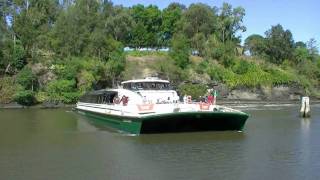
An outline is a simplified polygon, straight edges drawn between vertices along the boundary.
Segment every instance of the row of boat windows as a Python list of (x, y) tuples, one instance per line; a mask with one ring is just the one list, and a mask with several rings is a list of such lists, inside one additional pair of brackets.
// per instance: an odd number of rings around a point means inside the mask
[(171, 90), (170, 85), (169, 83), (155, 82), (139, 82), (135, 83), (127, 83), (123, 84), (123, 88), (125, 89), (134, 90)]
[(117, 95), (116, 93), (114, 94), (105, 94), (93, 95), (87, 94), (89, 95), (84, 95), (84, 96), (80, 98), (80, 102), (88, 103), (101, 104), (112, 104), (114, 99)]

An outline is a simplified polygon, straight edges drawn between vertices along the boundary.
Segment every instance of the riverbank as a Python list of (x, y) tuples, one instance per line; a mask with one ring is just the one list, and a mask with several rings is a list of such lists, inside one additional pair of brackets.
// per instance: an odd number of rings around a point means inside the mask
[(75, 104), (70, 104), (56, 103), (58, 104), (50, 103), (42, 103), (30, 106), (26, 106), (19, 104), (16, 102), (10, 102), (12, 103), (4, 104), (0, 104), (0, 109), (22, 109), (33, 108), (44, 109), (48, 109), (65, 108), (72, 108), (76, 106)]
[[(245, 100), (237, 99), (239, 100), (229, 99), (221, 99), (216, 101), (218, 105), (232, 106), (234, 107), (251, 105), (249, 106), (266, 106), (270, 105), (275, 106), (280, 105), (278, 106), (293, 105), (300, 105), (300, 100), (284, 100), (280, 101), (270, 100), (263, 101), (259, 100)], [(0, 104), (0, 109), (29, 109), (27, 108), (36, 109), (46, 109), (67, 108), (72, 108), (76, 106), (75, 104), (65, 104), (61, 103), (55, 104), (43, 103), (31, 106), (24, 106), (17, 103), (15, 102), (11, 102), (13, 103), (4, 104)], [(320, 104), (320, 100), (318, 99), (311, 99), (310, 102), (312, 104)]]

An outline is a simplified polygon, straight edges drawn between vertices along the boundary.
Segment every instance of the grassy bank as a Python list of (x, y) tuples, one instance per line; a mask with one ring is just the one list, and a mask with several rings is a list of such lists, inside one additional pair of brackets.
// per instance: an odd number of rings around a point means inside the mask
[[(190, 56), (190, 64), (183, 70), (177, 67), (169, 55), (162, 54), (161, 56), (155, 56), (152, 53), (153, 59), (148, 61), (143, 61), (144, 57), (143, 55), (127, 63), (124, 75), (125, 79), (132, 77), (139, 78), (145, 77), (152, 74), (156, 74), (164, 78), (169, 79), (178, 87), (183, 83), (185, 90), (187, 85), (189, 85), (191, 90), (196, 83), (210, 88), (210, 85), (214, 83), (220, 83), (225, 84), (229, 89), (246, 88), (253, 89), (263, 87), (286, 86), (300, 86), (304, 91), (304, 95), (313, 96), (318, 98), (320, 97), (318, 76), (320, 71), (318, 67), (314, 67), (311, 63), (309, 67), (304, 67), (304, 70), (300, 70), (293, 65), (288, 64), (276, 65), (263, 60), (245, 56), (233, 58), (230, 66), (226, 68), (223, 64), (216, 60), (209, 60), (196, 56)], [(150, 54), (145, 58), (148, 59), (151, 54)]]
[[(207, 88), (212, 88), (212, 84), (224, 84), (230, 89), (245, 88), (254, 89), (262, 87), (285, 86), (300, 86), (304, 91), (303, 95), (307, 95), (319, 98), (319, 80), (311, 73), (320, 73), (318, 67), (304, 67), (305, 71), (301, 71), (289, 64), (284, 64), (280, 66), (272, 64), (268, 62), (250, 57), (241, 57), (233, 58), (230, 66), (226, 67), (217, 60), (210, 60), (195, 56), (189, 56), (190, 62), (186, 68), (182, 69), (178, 67), (168, 53), (160, 52), (131, 52), (126, 54), (126, 60), (125, 65), (121, 74), (116, 80), (119, 84), (120, 81), (135, 78), (141, 78), (152, 75), (156, 75), (165, 79), (169, 79), (178, 90), (184, 94), (189, 94), (195, 97), (204, 96)], [(0, 78), (0, 102), (3, 103), (17, 102), (23, 105), (30, 105), (49, 102), (68, 104), (72, 104), (76, 102), (81, 95), (97, 86), (100, 82), (105, 85), (100, 87), (112, 87), (112, 77), (106, 75), (108, 69), (107, 64), (91, 58), (71, 58), (65, 61), (56, 61), (48, 65), (36, 63), (25, 67), (17, 76), (7, 77)]]

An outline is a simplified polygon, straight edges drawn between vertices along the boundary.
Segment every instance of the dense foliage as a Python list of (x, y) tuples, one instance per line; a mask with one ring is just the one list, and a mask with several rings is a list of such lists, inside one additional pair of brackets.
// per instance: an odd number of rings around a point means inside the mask
[[(199, 95), (212, 82), (222, 82), (231, 88), (244, 87), (253, 87), (298, 84), (304, 87), (307, 94), (317, 95), (320, 84), (320, 61), (317, 43), (313, 38), (306, 42), (295, 42), (292, 33), (279, 24), (271, 27), (263, 36), (254, 34), (245, 39), (244, 47), (240, 45), (242, 32), (246, 30), (243, 21), (245, 10), (241, 7), (234, 7), (227, 3), (223, 3), (221, 7), (217, 7), (199, 3), (192, 4), (188, 7), (178, 3), (172, 3), (162, 10), (153, 5), (146, 6), (139, 4), (128, 8), (126, 7), (113, 5), (111, 1), (73, 0), (7, 0), (0, 3), (0, 103), (7, 103), (15, 100), (24, 105), (48, 101), (53, 102), (74, 103), (85, 92), (95, 88), (117, 86), (121, 80), (139, 77), (155, 73), (164, 78), (170, 79), (182, 92)], [(124, 53), (124, 47), (129, 47), (137, 50)], [(170, 47), (170, 52), (161, 52), (157, 49)], [(149, 49), (149, 51), (139, 51), (142, 49)], [(197, 83), (202, 85), (198, 87)]]

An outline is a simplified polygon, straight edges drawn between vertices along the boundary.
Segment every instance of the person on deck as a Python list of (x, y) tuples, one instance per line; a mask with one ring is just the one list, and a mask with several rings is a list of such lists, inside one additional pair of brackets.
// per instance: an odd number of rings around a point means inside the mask
[(120, 104), (122, 101), (124, 107), (125, 106), (128, 104), (128, 97), (124, 95), (123, 95), (120, 101)]
[(207, 103), (209, 104), (213, 104), (213, 98), (212, 94), (209, 94), (207, 98)]
[(115, 104), (119, 104), (120, 102), (120, 100), (118, 96), (116, 96), (115, 98), (114, 96), (113, 103)]

